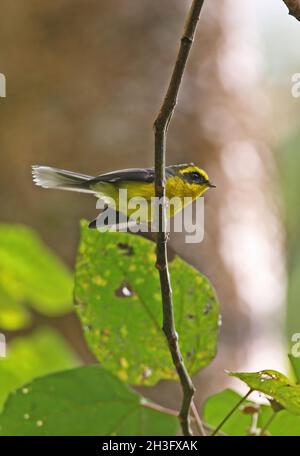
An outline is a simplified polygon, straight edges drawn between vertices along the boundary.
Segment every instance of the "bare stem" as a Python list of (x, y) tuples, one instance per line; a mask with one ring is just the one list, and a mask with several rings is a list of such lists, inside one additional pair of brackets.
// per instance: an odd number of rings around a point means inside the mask
[(176, 410), (174, 410), (156, 403), (148, 401), (143, 401), (142, 404), (143, 407), (148, 408), (152, 410), (172, 416), (178, 417), (178, 411)]
[(207, 435), (206, 434), (204, 427), (204, 424), (203, 424), (194, 401), (192, 401), (191, 406), (192, 413), (194, 417), (198, 431), (199, 431), (199, 435), (203, 436)]
[(162, 203), (158, 206), (159, 212), (159, 228), (157, 238), (157, 259), (156, 266), (159, 271), (161, 288), (163, 311), (163, 330), (166, 336), (174, 365), (178, 374), (182, 388), (183, 394), (183, 398), (179, 416), (183, 434), (188, 436), (193, 434), (190, 427), (189, 417), (190, 409), (195, 390), (191, 379), (185, 367), (180, 350), (175, 326), (171, 288), (167, 256), (167, 239), (165, 230), (166, 224), (165, 195), (165, 175), (166, 153), (166, 139), (168, 127), (177, 102), (177, 97), (189, 54), (193, 41), (195, 32), (204, 0), (193, 0), (186, 22), (178, 54), (169, 85), (168, 89), (157, 117), (154, 122), (155, 140), (155, 193)]

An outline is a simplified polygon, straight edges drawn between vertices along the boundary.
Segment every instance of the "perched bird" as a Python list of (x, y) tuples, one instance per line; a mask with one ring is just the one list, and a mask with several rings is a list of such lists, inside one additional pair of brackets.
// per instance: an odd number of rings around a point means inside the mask
[[(154, 168), (137, 168), (114, 171), (94, 177), (69, 171), (46, 166), (32, 166), (33, 179), (36, 185), (46, 188), (58, 189), (88, 193), (92, 194), (104, 201), (110, 207), (112, 199), (115, 203), (116, 212), (122, 213), (122, 205), (120, 199), (120, 190), (126, 190), (126, 203), (133, 199), (137, 200), (142, 199), (148, 203), (147, 214), (145, 217), (147, 221), (151, 220), (150, 207), (151, 198), (155, 198), (155, 192), (154, 183), (155, 173)], [(209, 180), (207, 173), (192, 163), (168, 166), (165, 170), (166, 178), (166, 196), (169, 201), (176, 197), (181, 201), (181, 210), (187, 203), (186, 201), (194, 200), (199, 197), (210, 187), (216, 187)], [(173, 208), (167, 211), (168, 218), (172, 216), (179, 210)], [(89, 224), (92, 229), (96, 227), (96, 219)], [(133, 208), (127, 210), (128, 217), (134, 212)]]

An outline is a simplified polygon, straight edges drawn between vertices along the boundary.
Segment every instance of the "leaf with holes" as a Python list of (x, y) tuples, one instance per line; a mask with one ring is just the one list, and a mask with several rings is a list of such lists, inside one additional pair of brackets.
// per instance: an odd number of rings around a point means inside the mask
[(145, 400), (132, 391), (116, 378), (99, 366), (87, 366), (50, 375), (36, 380), (9, 397), (3, 412), (0, 416), (0, 436), (45, 436), (130, 435), (175, 435), (178, 427), (178, 422), (176, 417), (166, 415), (144, 406)]
[(283, 407), (292, 413), (300, 415), (300, 385), (297, 385), (290, 381), (285, 375), (273, 370), (263, 370), (263, 371), (251, 373), (239, 373), (231, 372), (229, 375), (236, 377), (245, 382), (251, 389), (259, 391), (271, 397)]
[[(124, 381), (133, 384), (153, 384), (161, 379), (175, 379), (176, 377), (170, 354), (162, 330), (162, 309), (159, 279), (155, 264), (156, 259), (154, 243), (139, 236), (125, 233), (101, 233), (87, 228), (87, 224), (82, 222), (81, 240), (77, 261), (75, 283), (75, 297), (76, 307), (84, 328), (86, 338), (91, 349), (103, 366)], [(208, 280), (192, 267), (176, 256), (170, 263), (170, 271), (173, 288), (173, 296), (176, 325), (184, 358), (190, 374), (194, 374), (209, 363), (216, 354), (218, 326), (218, 304), (213, 290)]]

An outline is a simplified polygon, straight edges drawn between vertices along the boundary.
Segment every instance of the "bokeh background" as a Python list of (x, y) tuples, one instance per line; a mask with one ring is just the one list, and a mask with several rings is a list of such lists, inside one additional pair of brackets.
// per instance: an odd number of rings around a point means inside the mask
[[(299, 131), (300, 99), (292, 96), (292, 75), (300, 72), (300, 59), (297, 45), (300, 41), (300, 24), (289, 16), (282, 0), (207, 0), (180, 93), (179, 103), (169, 131), (167, 160), (169, 164), (192, 161), (206, 169), (218, 188), (205, 196), (205, 240), (197, 246), (184, 244), (184, 234), (171, 235), (172, 248), (209, 277), (216, 289), (221, 303), (222, 323), (218, 355), (212, 364), (195, 379), (198, 404), (210, 394), (233, 382), (235, 388), (240, 384), (227, 380), (224, 370), (255, 370), (273, 368), (289, 373), (287, 355), (293, 333), (300, 333), (300, 243), (299, 239), (300, 209), (298, 198), (300, 190), (300, 135)], [(43, 190), (33, 186), (30, 168), (32, 164), (45, 164), (93, 175), (120, 168), (153, 166), (153, 122), (168, 84), (189, 2), (185, 0), (112, 0), (57, 0), (50, 2), (1, 0), (0, 34), (1, 48), (0, 72), (6, 75), (8, 96), (0, 99), (0, 188), (1, 222), (6, 223), (23, 223), (35, 229), (72, 271), (74, 267), (81, 218), (91, 219), (96, 215), (95, 200), (85, 195)], [(56, 328), (72, 347), (81, 361), (88, 363), (95, 361), (86, 346), (76, 317), (70, 314), (55, 318), (43, 317), (36, 312), (29, 327), (4, 331), (9, 341), (32, 332), (45, 323)], [(174, 408), (178, 404), (179, 390), (165, 381), (147, 393)]]

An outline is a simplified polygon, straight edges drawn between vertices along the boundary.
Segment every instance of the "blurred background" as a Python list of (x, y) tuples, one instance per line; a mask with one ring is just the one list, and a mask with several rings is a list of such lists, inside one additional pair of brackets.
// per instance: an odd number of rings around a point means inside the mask
[[(300, 206), (298, 202), (300, 158), (300, 99), (292, 96), (292, 76), (300, 71), (300, 59), (297, 45), (300, 41), (300, 24), (289, 15), (282, 0), (255, 0), (242, 2), (231, 0), (206, 0), (196, 39), (181, 89), (179, 103), (169, 130), (167, 162), (172, 164), (192, 161), (205, 169), (218, 187), (205, 196), (205, 239), (200, 245), (184, 245), (184, 234), (171, 235), (171, 244), (176, 251), (211, 279), (220, 299), (222, 318), (219, 352), (214, 362), (195, 379), (198, 404), (208, 395), (234, 382), (227, 379), (224, 370), (255, 370), (271, 368), (288, 373), (287, 355), (293, 333), (300, 333), (300, 311), (298, 300), (300, 289)], [(46, 243), (72, 271), (74, 267), (81, 218), (91, 219), (97, 214), (94, 198), (84, 195), (44, 190), (33, 186), (30, 168), (32, 164), (44, 164), (95, 175), (115, 169), (153, 165), (153, 123), (170, 77), (189, 2), (185, 0), (136, 1), (66, 0), (47, 2), (1, 0), (0, 38), (2, 45), (0, 69), (7, 79), (7, 97), (0, 99), (0, 187), (1, 219), (2, 223), (22, 223), (35, 229)], [(54, 327), (71, 346), (78, 359), (84, 362), (95, 362), (85, 344), (76, 317), (71, 314), (53, 317), (41, 316), (37, 310), (27, 328), (13, 326), (0, 328), (9, 341), (31, 333), (44, 324)], [(154, 399), (160, 397), (169, 406), (177, 406), (180, 390), (163, 381), (148, 393)]]

